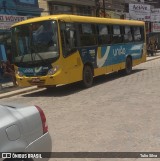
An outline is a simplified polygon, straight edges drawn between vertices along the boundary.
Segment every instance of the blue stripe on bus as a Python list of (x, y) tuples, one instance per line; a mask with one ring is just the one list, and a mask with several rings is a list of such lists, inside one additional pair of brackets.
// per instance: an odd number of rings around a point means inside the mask
[(140, 59), (142, 56), (143, 47), (143, 43), (139, 43), (135, 44), (130, 43), (128, 44), (123, 44), (119, 45), (119, 44), (107, 46), (99, 47), (100, 53), (96, 52), (98, 51), (98, 47), (86, 47), (79, 49), (80, 54), (83, 62), (84, 64), (87, 62), (88, 62), (92, 63), (94, 68), (106, 66), (120, 63), (124, 62), (127, 56), (130, 55), (131, 55), (133, 60), (138, 59)]

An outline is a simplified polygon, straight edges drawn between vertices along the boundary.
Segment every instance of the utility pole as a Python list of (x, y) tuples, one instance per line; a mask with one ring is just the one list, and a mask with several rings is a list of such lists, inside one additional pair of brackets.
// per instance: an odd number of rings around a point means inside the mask
[(106, 17), (105, 10), (105, 0), (103, 0), (103, 7), (104, 17)]
[(95, 0), (95, 4), (96, 12), (96, 17), (99, 17), (100, 15), (100, 4), (99, 0)]

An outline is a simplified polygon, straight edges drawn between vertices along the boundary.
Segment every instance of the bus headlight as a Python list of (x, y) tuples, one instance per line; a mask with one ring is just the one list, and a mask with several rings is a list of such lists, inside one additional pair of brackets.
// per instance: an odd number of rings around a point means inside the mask
[(59, 67), (58, 66), (54, 66), (53, 68), (48, 71), (48, 75), (53, 75), (58, 71)]
[(16, 71), (16, 73), (19, 77), (23, 77), (24, 75), (22, 72), (18, 71)]

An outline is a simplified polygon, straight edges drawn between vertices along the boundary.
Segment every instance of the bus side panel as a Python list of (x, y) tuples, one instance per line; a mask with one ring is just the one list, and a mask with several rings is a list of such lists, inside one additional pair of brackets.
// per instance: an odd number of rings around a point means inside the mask
[(53, 76), (53, 80), (48, 77), (47, 77), (45, 85), (60, 85), (67, 84), (75, 82), (82, 80), (83, 63), (82, 62), (81, 58), (78, 51), (74, 53), (73, 53), (65, 58), (62, 55), (61, 58), (55, 63), (53, 63), (53, 66), (59, 66), (60, 70)]
[(133, 61), (133, 66), (135, 66), (141, 63), (146, 62), (147, 51), (146, 48), (146, 43), (144, 43), (143, 47), (143, 51), (142, 58), (134, 60)]
[[(113, 57), (112, 55), (112, 60), (113, 64), (118, 64), (122, 63), (126, 64), (125, 63), (127, 56), (131, 55), (130, 56), (132, 57), (132, 61), (134, 62), (138, 60), (142, 61), (143, 54), (143, 50), (144, 44), (142, 43), (129, 43), (127, 44), (117, 45), (113, 45), (113, 48), (111, 49), (112, 51), (111, 50)], [(125, 68), (125, 64), (124, 66), (123, 64), (124, 68)]]
[(83, 64), (83, 63), (80, 56), (79, 52), (77, 51), (78, 52), (74, 53), (67, 57), (63, 59), (63, 73), (64, 73), (66, 78), (68, 79), (68, 83), (65, 84), (76, 82), (82, 80)]
[(93, 47), (91, 48), (87, 47), (80, 50), (81, 57), (84, 64), (87, 62), (89, 62), (93, 65), (94, 69), (94, 75), (96, 76), (101, 75), (107, 73), (109, 73), (120, 70), (125, 68), (125, 64), (126, 58), (129, 54), (131, 56), (133, 61), (133, 65), (135, 65), (140, 64), (140, 63), (145, 61), (145, 56), (144, 44), (140, 42), (141, 43), (137, 43), (119, 44), (114, 44), (116, 45), (97, 47), (99, 48)]

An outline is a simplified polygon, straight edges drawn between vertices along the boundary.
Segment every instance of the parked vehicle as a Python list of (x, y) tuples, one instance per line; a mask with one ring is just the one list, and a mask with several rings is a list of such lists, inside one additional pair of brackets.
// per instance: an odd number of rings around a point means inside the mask
[[(4, 152), (6, 153), (13, 152), (19, 154), (17, 153), (22, 153), (27, 154), (33, 152), (51, 152), (52, 144), (50, 135), (48, 131), (48, 126), (46, 122), (46, 118), (44, 113), (42, 109), (40, 107), (36, 106), (9, 105), (3, 104), (4, 105), (0, 105), (0, 152)], [(28, 159), (19, 159), (15, 161), (31, 161)], [(0, 158), (0, 161), (8, 161), (7, 159), (4, 159)], [(47, 157), (46, 159), (38, 159), (41, 160), (48, 160)], [(12, 161), (12, 159), (8, 160)]]

